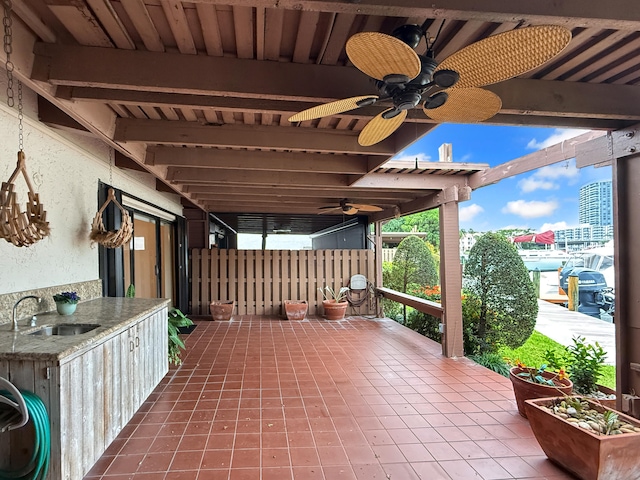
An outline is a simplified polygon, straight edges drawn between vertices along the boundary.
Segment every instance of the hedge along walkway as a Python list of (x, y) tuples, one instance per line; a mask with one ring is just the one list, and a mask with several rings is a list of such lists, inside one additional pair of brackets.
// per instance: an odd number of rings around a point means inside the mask
[(614, 324), (577, 312), (570, 311), (566, 308), (544, 301), (538, 300), (539, 310), (536, 323), (535, 330), (567, 347), (573, 344), (572, 340), (573, 336), (580, 336), (585, 338), (587, 342), (592, 343), (598, 342), (607, 353), (606, 364), (615, 365), (616, 360), (615, 337), (615, 328)]

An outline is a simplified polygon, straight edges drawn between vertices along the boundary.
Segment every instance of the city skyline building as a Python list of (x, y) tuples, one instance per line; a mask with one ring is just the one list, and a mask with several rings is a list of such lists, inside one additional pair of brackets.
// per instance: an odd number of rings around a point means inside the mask
[(608, 226), (613, 225), (613, 213), (612, 180), (602, 180), (583, 185), (579, 191), (579, 225), (604, 226)]

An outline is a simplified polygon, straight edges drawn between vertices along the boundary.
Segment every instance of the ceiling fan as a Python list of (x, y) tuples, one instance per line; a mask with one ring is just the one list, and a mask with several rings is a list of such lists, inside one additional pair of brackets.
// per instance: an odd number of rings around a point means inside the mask
[(377, 206), (373, 205), (354, 203), (349, 202), (347, 199), (341, 199), (338, 206), (330, 206), (320, 207), (321, 212), (319, 213), (334, 214), (339, 213), (347, 215), (354, 215), (361, 211), (364, 212), (378, 212), (383, 210), (382, 208)]
[[(362, 32), (354, 35), (346, 42), (346, 53), (353, 65), (374, 79), (379, 94), (358, 96), (327, 103), (300, 112), (288, 118), (289, 122), (300, 122), (337, 114), (381, 102), (393, 104), (369, 121), (358, 137), (359, 144), (366, 147), (375, 144), (390, 136), (405, 120), (408, 110), (422, 103), (424, 113), (435, 121), (444, 122), (474, 123), (488, 119), (497, 114), (502, 105), (499, 97), (491, 91), (479, 88), (515, 77), (540, 66), (559, 54), (571, 41), (571, 31), (563, 27), (549, 25), (524, 27), (494, 35), (464, 47), (439, 63), (435, 59), (433, 47), (443, 26), (431, 43), (426, 32), (428, 21), (421, 25), (404, 25), (397, 28), (389, 35), (377, 32)], [(427, 42), (427, 53), (419, 56), (414, 50), (424, 35)]]

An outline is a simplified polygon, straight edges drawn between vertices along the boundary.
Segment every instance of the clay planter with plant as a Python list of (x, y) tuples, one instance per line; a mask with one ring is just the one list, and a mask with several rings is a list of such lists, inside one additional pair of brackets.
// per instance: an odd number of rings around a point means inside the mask
[(640, 449), (640, 421), (615, 410), (609, 410), (596, 402), (580, 397), (554, 397), (526, 401), (527, 415), (533, 432), (538, 442), (548, 458), (583, 480), (627, 480), (640, 478), (640, 463), (637, 456)]
[(525, 400), (562, 395), (571, 395), (573, 383), (567, 378), (563, 371), (556, 373), (545, 371), (546, 365), (541, 365), (539, 369), (533, 368), (528, 368), (521, 364), (510, 369), (509, 376), (512, 383), (518, 409), (521, 416), (527, 418), (527, 413), (525, 407)]
[(342, 287), (337, 291), (329, 286), (325, 286), (325, 289), (319, 288), (318, 289), (322, 294), (324, 298), (323, 302), (324, 316), (327, 320), (340, 320), (344, 318), (348, 305), (348, 301), (346, 301), (346, 296), (349, 289), (348, 287)]
[(602, 369), (606, 357), (606, 353), (599, 343), (591, 344), (586, 343), (585, 337), (573, 337), (573, 344), (560, 351), (554, 350), (546, 350), (545, 355), (550, 367), (557, 369), (566, 367), (573, 384), (573, 392), (596, 401), (609, 408), (616, 408), (615, 391), (597, 383), (602, 375)]

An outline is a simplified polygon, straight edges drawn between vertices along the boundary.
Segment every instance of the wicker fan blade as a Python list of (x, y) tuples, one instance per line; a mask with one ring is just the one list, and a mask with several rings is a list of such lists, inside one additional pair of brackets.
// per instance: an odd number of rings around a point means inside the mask
[(473, 123), (482, 121), (492, 117), (500, 110), (502, 104), (500, 98), (492, 92), (479, 88), (466, 88), (460, 89), (452, 88), (445, 91), (448, 95), (447, 101), (442, 106), (432, 109), (424, 108), (424, 113), (429, 117), (440, 122), (467, 123)]
[(288, 119), (291, 122), (296, 122), (305, 121), (328, 116), (334, 115), (358, 108), (364, 104), (369, 105), (373, 104), (380, 97), (373, 95), (368, 95), (366, 96), (358, 96), (327, 103), (307, 109), (295, 114)]
[(385, 139), (400, 127), (407, 115), (407, 111), (401, 111), (399, 114), (392, 118), (388, 119), (382, 118), (385, 112), (393, 110), (393, 108), (391, 108), (378, 115), (368, 122), (361, 132), (358, 138), (358, 143), (362, 146), (371, 146)]
[(421, 72), (421, 63), (419, 57), (413, 49), (397, 38), (377, 32), (361, 32), (352, 36), (346, 43), (346, 53), (352, 63), (360, 70), (369, 76), (382, 81), (385, 76), (393, 74), (405, 75), (410, 79), (414, 78)]
[(347, 203), (347, 207), (348, 206), (355, 208), (360, 211), (367, 212), (378, 212), (383, 210), (382, 208), (374, 205), (363, 204)]
[(357, 214), (359, 210), (358, 209), (353, 207), (350, 207), (346, 210), (344, 210), (341, 212), (347, 215), (353, 215)]
[(453, 88), (479, 87), (492, 84), (509, 79), (534, 69), (545, 63), (560, 53), (568, 44), (571, 39), (571, 33), (568, 29), (558, 26), (545, 25), (527, 27), (498, 34), (476, 42), (458, 51), (441, 62), (436, 71), (449, 69), (457, 72), (461, 76)]

